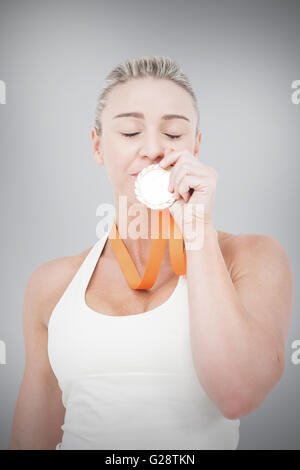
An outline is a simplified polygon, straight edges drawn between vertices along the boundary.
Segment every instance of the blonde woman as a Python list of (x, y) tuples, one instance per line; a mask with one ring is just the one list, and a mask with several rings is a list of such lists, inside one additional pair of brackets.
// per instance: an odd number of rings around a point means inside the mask
[[(77, 255), (53, 260), (36, 268), (29, 279), (24, 299), (23, 320), (26, 351), (26, 364), (15, 412), (9, 449), (236, 449), (239, 441), (240, 419), (258, 408), (283, 375), (286, 343), (292, 306), (292, 274), (286, 252), (276, 239), (266, 235), (226, 233), (215, 228), (213, 222), (214, 198), (218, 180), (222, 175), (198, 159), (201, 137), (197, 101), (188, 79), (177, 63), (168, 57), (139, 57), (118, 65), (108, 76), (97, 105), (95, 126), (91, 132), (95, 163), (104, 166), (114, 191), (117, 227), (120, 196), (127, 196), (128, 220), (134, 219), (130, 207), (138, 202), (133, 187), (138, 173), (151, 164), (160, 164), (163, 169), (172, 166), (169, 189), (178, 197), (172, 208), (173, 219), (184, 205), (201, 204), (204, 209), (202, 218), (203, 244), (198, 250), (186, 250), (186, 274), (178, 277), (173, 271), (167, 249), (164, 253), (155, 286), (147, 290), (132, 289), (120, 267), (107, 232), (91, 247)], [(144, 274), (152, 241), (149, 228), (148, 237), (135, 239), (128, 237), (123, 241), (139, 273)], [(152, 209), (147, 208), (142, 214), (143, 225), (150, 221)], [(186, 242), (186, 225), (181, 229)]]

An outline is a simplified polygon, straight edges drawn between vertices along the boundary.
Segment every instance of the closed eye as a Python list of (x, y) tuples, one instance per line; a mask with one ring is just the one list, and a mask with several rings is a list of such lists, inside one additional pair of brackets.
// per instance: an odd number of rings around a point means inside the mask
[[(129, 134), (125, 133), (121, 133), (123, 136), (128, 137), (132, 137), (138, 134), (140, 133), (133, 133)], [(181, 135), (176, 135), (164, 134), (166, 135), (172, 139), (176, 139), (181, 137)]]

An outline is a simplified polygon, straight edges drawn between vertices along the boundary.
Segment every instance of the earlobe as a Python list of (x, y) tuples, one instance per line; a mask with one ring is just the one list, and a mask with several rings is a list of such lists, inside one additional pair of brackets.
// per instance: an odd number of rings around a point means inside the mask
[(91, 132), (91, 136), (92, 140), (94, 140), (97, 134), (96, 135), (96, 131), (95, 127), (92, 127)]
[(104, 163), (103, 157), (101, 153), (100, 144), (100, 140), (98, 135), (97, 135), (95, 127), (94, 126), (91, 130), (91, 136), (93, 144), (93, 151), (94, 149), (93, 155), (94, 161), (98, 164), (103, 165)]

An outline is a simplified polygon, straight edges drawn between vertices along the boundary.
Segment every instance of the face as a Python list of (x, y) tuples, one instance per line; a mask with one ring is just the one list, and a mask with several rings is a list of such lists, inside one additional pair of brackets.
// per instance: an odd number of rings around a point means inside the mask
[[(126, 195), (131, 202), (137, 202), (134, 190), (135, 174), (151, 164), (158, 163), (164, 156), (165, 151), (171, 148), (177, 151), (187, 149), (196, 156), (199, 150), (200, 138), (200, 132), (196, 135), (197, 116), (191, 96), (184, 89), (170, 81), (149, 77), (140, 79), (133, 79), (126, 83), (115, 86), (109, 94), (106, 106), (102, 114), (102, 136), (97, 136), (94, 127), (92, 131), (92, 136), (94, 151), (94, 159), (98, 164), (105, 165), (108, 177), (114, 187), (115, 195)], [(164, 118), (165, 115), (179, 115), (185, 118)], [(126, 113), (135, 113), (140, 115), (130, 116), (117, 116)]]

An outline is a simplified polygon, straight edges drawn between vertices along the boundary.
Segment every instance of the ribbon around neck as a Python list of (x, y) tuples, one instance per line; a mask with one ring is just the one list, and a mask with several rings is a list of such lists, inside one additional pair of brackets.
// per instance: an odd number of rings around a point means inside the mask
[(186, 274), (186, 251), (183, 247), (183, 239), (182, 234), (172, 215), (168, 209), (158, 211), (158, 216), (155, 220), (154, 236), (151, 243), (150, 253), (142, 280), (137, 269), (123, 241), (120, 237), (116, 223), (116, 218), (114, 221), (109, 236), (113, 251), (119, 263), (121, 269), (129, 285), (133, 289), (151, 289), (155, 283), (159, 272), (166, 244), (167, 238), (163, 238), (162, 227), (162, 222), (163, 216), (170, 221), (169, 229), (167, 234), (169, 237), (169, 253), (173, 271), (178, 276)]

